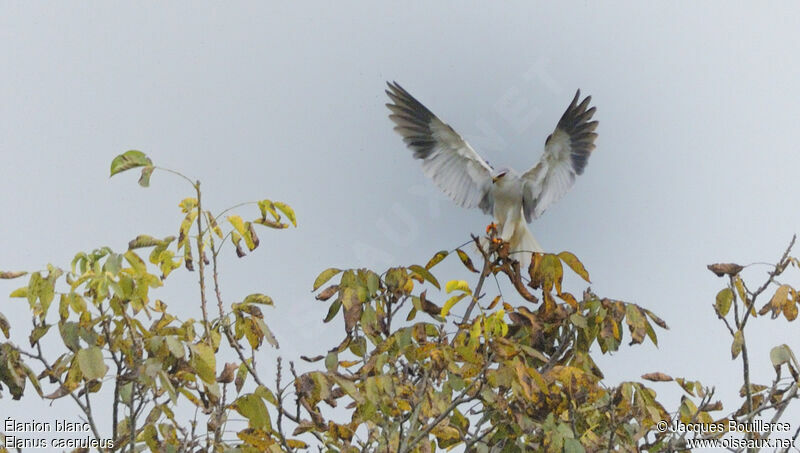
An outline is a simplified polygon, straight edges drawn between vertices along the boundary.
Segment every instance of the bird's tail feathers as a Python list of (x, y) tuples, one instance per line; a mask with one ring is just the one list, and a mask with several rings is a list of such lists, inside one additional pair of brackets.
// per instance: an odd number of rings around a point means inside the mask
[(531, 262), (533, 252), (543, 252), (541, 245), (536, 241), (523, 217), (520, 217), (517, 221), (514, 229), (514, 233), (509, 241), (511, 257), (519, 261), (521, 271), (527, 274), (527, 270)]

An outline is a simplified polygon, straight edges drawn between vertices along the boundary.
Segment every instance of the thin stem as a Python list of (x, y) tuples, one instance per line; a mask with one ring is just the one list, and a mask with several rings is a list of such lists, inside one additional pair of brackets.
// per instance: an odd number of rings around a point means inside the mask
[(180, 177), (184, 179), (190, 183), (190, 184), (196, 188), (198, 187), (195, 184), (191, 179), (179, 172), (168, 168), (155, 166), (154, 169), (156, 169), (171, 173)]
[(210, 346), (212, 342), (210, 334), (210, 326), (207, 311), (207, 301), (205, 291), (205, 283), (204, 274), (205, 270), (204, 249), (202, 222), (202, 203), (200, 185), (199, 179), (194, 185), (197, 196), (197, 225), (198, 235), (197, 240), (199, 271), (199, 281), (201, 300), (201, 308), (204, 324), (206, 341)]
[(485, 279), (489, 272), (491, 264), (491, 261), (485, 257), (484, 263), (479, 280), (475, 288), (471, 302), (466, 311), (462, 320), (462, 324), (468, 321), (471, 313), (474, 307), (477, 303), (480, 296)]

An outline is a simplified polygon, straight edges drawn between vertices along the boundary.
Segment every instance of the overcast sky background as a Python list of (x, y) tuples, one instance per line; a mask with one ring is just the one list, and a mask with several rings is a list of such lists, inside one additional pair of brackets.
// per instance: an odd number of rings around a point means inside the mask
[[(724, 2), (693, 4), (624, 2), (510, 3), (495, 8), (461, 2), (381, 4), (362, 2), (310, 3), (51, 3), (44, 8), (21, 2), (3, 2), (0, 10), (0, 205), (3, 213), (0, 240), (0, 270), (39, 269), (49, 262), (66, 267), (75, 252), (106, 245), (121, 251), (136, 234), (174, 235), (181, 218), (176, 204), (193, 193), (185, 182), (162, 172), (154, 174), (150, 189), (139, 188), (134, 173), (107, 179), (111, 158), (128, 149), (141, 149), (158, 164), (202, 180), (206, 207), (219, 211), (238, 202), (266, 198), (284, 201), (296, 208), (298, 229), (261, 232), (261, 248), (244, 260), (225, 259), (222, 271), (224, 296), (233, 301), (255, 291), (272, 295), (278, 308), (265, 311), (286, 359), (322, 352), (341, 338), (340, 324), (320, 325), (328, 306), (313, 299), (310, 289), (315, 276), (326, 267), (372, 267), (424, 263), (438, 250), (454, 248), (485, 228), (490, 217), (455, 206), (424, 176), (387, 119), (385, 81), (396, 80), (472, 143), (494, 165), (525, 170), (538, 160), (545, 140), (577, 89), (593, 96), (600, 138), (586, 170), (569, 193), (531, 227), (545, 250), (574, 252), (589, 269), (596, 294), (638, 303), (662, 316), (672, 329), (659, 332), (659, 347), (627, 347), (600, 362), (611, 384), (657, 370), (715, 385), (728, 410), (736, 405), (742, 365), (730, 361), (730, 337), (710, 306), (723, 282), (704, 268), (713, 261), (776, 262), (800, 222), (796, 130), (800, 121), (799, 6), (789, 2), (764, 5)], [(747, 333), (755, 382), (766, 384), (774, 377), (767, 352), (783, 342), (800, 351), (798, 324), (755, 318)], [(178, 271), (166, 291), (155, 293), (172, 307), (189, 312), (199, 306), (194, 274)], [(8, 298), (0, 307), (19, 335), (29, 324), (25, 301)], [(32, 413), (47, 407), (31, 397), (14, 404), (7, 395), (2, 404)], [(454, 263), (444, 263), (437, 276), (474, 279)], [(758, 284), (768, 268), (755, 266), (744, 274)], [(25, 281), (0, 284), (6, 294)], [(277, 353), (266, 350), (262, 363), (266, 367)], [(579, 294), (584, 286), (571, 279), (571, 289)], [(655, 387), (674, 397), (669, 384)], [(55, 407), (75, 410), (66, 400)]]

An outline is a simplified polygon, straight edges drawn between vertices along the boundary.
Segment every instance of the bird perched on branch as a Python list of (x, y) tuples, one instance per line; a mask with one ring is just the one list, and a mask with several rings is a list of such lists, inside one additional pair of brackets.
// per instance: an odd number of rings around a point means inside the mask
[(573, 184), (576, 176), (582, 173), (595, 146), (597, 121), (590, 121), (595, 112), (595, 107), (588, 108), (591, 100), (589, 95), (581, 101), (579, 89), (554, 130), (546, 139), (543, 153), (538, 163), (521, 175), (509, 168), (493, 169), (462, 137), (398, 84), (388, 83), (387, 94), (392, 102), (385, 105), (392, 111), (389, 117), (396, 125), (393, 129), (400, 134), (415, 158), (422, 160), (422, 169), (453, 201), (465, 208), (479, 207), (484, 213), (492, 215), (498, 226), (500, 238), (509, 243), (512, 257), (519, 260), (523, 270), (529, 266), (532, 252), (543, 252), (542, 248), (532, 235), (526, 224), (541, 216), (548, 207), (562, 197)]

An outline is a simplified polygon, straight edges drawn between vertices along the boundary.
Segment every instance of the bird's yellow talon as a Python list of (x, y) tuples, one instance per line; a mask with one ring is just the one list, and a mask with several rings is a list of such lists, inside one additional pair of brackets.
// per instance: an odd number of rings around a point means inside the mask
[(496, 223), (492, 222), (486, 228), (486, 232), (487, 234), (491, 232), (492, 231), (496, 231), (497, 227)]

